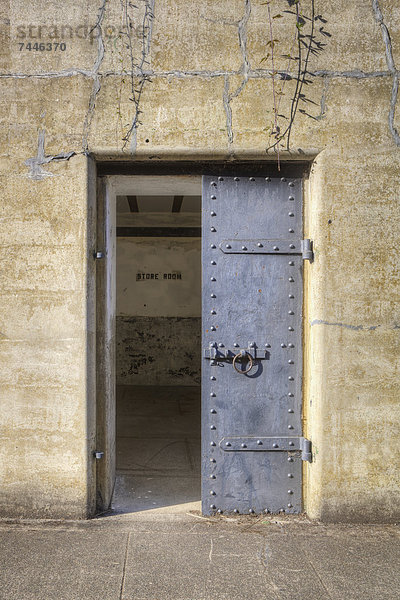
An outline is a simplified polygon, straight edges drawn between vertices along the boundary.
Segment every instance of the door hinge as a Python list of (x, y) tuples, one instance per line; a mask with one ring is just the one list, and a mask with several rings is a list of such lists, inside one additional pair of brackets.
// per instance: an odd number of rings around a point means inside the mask
[(312, 262), (314, 257), (313, 252), (313, 243), (311, 239), (304, 239), (302, 240), (301, 241), (301, 246), (302, 256), (303, 260), (308, 260)]
[(260, 436), (256, 437), (252, 436), (233, 436), (231, 437), (223, 437), (219, 443), (220, 448), (225, 452), (291, 452), (300, 451), (302, 460), (312, 462), (311, 441), (303, 437), (273, 436)]
[(303, 461), (312, 462), (312, 460), (311, 441), (306, 438), (302, 437), (300, 439), (300, 447), (302, 454), (302, 459)]

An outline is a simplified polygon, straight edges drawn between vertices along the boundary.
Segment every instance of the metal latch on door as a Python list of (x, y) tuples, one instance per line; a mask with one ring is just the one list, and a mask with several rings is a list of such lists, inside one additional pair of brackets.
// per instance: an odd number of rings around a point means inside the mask
[[(204, 350), (204, 357), (213, 360), (232, 359), (232, 365), (236, 372), (243, 375), (248, 374), (253, 368), (255, 359), (266, 359), (269, 357), (267, 350), (258, 350), (256, 342), (248, 342), (248, 347), (244, 349), (240, 349), (238, 344), (234, 344), (234, 350), (229, 349), (225, 349), (225, 345), (223, 343), (211, 342), (209, 348)], [(243, 360), (243, 359), (249, 362), (246, 368), (239, 368), (237, 362)], [(268, 343), (266, 346), (269, 347)]]
[(224, 359), (232, 359), (239, 354), (244, 357), (247, 355), (253, 359), (269, 359), (269, 352), (265, 349), (260, 349), (255, 342), (248, 342), (248, 348), (240, 348), (238, 344), (234, 344), (232, 349), (225, 347), (225, 344), (216, 342), (211, 342), (208, 348), (204, 349), (204, 358), (213, 360)]

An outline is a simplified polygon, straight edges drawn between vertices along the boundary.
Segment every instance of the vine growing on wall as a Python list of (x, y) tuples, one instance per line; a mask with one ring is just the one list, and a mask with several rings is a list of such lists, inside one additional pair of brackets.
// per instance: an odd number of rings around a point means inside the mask
[[(315, 119), (307, 109), (307, 104), (317, 104), (307, 96), (306, 88), (313, 83), (313, 74), (310, 70), (310, 60), (312, 56), (318, 56), (324, 49), (327, 44), (323, 40), (332, 36), (323, 26), (328, 22), (321, 14), (316, 14), (315, 7), (315, 0), (309, 0), (307, 12), (301, 0), (269, 0), (263, 3), (267, 10), (268, 38), (266, 44), (268, 54), (261, 60), (271, 67), (269, 71), (272, 79), (273, 117), (267, 130), (269, 135), (269, 144), (266, 151), (275, 150), (278, 156), (278, 166), (280, 153), (282, 149), (290, 150), (290, 142), (291, 134), (297, 113), (303, 114), (311, 118)], [(288, 30), (293, 30), (293, 37), (286, 52), (282, 54), (282, 44), (275, 34), (276, 23), (287, 15), (293, 25)], [(294, 82), (294, 88), (290, 98), (289, 107), (285, 114), (281, 109), (282, 101), (289, 81)], [(277, 66), (282, 59), (287, 60), (285, 68), (281, 71)], [(284, 4), (284, 10), (276, 12), (272, 9)]]
[[(308, 96), (308, 87), (312, 85), (314, 76), (310, 68), (311, 59), (324, 51), (327, 39), (332, 36), (325, 28), (327, 21), (321, 14), (317, 14), (315, 7), (315, 0), (267, 0), (261, 3), (266, 9), (267, 36), (266, 43), (266, 56), (261, 60), (272, 82), (272, 116), (266, 128), (268, 136), (266, 152), (275, 151), (278, 156), (278, 168), (280, 164), (280, 153), (283, 149), (290, 151), (291, 136), (296, 117), (299, 113), (313, 119), (319, 119), (311, 114), (310, 107), (317, 104)], [(137, 131), (141, 123), (142, 105), (142, 97), (146, 83), (151, 82), (150, 53), (155, 0), (120, 0), (121, 12), (121, 27), (119, 33), (119, 58), (121, 65), (120, 89), (117, 95), (117, 113), (124, 151), (129, 144), (131, 152), (136, 150)], [(128, 83), (129, 89), (129, 101), (133, 106), (133, 113), (129, 123), (124, 123), (121, 108), (123, 91)], [(279, 39), (283, 28), (283, 37)]]
[[(128, 57), (129, 69), (122, 68), (122, 84), (126, 83), (124, 78), (128, 78), (130, 87), (129, 100), (133, 105), (133, 116), (131, 122), (123, 126), (123, 150), (130, 143), (131, 149), (135, 149), (137, 130), (141, 123), (140, 116), (142, 112), (141, 107), (141, 100), (146, 82), (151, 82), (151, 78), (148, 72), (152, 31), (152, 24), (154, 17), (154, 6), (155, 0), (137, 0), (140, 4), (135, 4), (129, 0), (120, 0), (122, 16), (122, 25), (119, 35), (125, 53)], [(120, 90), (118, 101), (118, 115), (121, 120), (121, 98), (122, 90)], [(140, 40), (140, 52), (135, 51), (134, 44), (136, 39)], [(140, 8), (142, 13), (139, 18)]]

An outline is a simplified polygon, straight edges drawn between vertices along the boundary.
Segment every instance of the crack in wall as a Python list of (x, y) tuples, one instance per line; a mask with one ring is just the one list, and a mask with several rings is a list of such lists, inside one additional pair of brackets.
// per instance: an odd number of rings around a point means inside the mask
[(399, 329), (400, 327), (399, 325), (395, 323), (392, 325), (383, 326), (385, 325), (375, 325), (371, 326), (355, 325), (347, 324), (340, 322), (331, 322), (319, 319), (315, 319), (310, 322), (310, 326), (319, 325), (324, 325), (338, 327), (347, 329), (355, 331), (374, 331), (378, 329), (386, 329), (390, 330), (395, 329)]
[(375, 20), (380, 26), (385, 49), (386, 61), (388, 69), (391, 74), (393, 79), (392, 86), (388, 119), (390, 132), (396, 145), (400, 148), (400, 135), (394, 123), (398, 96), (399, 82), (399, 72), (396, 68), (394, 58), (390, 34), (388, 28), (385, 23), (382, 12), (380, 8), (378, 0), (372, 0), (372, 8)]
[(317, 70), (309, 73), (313, 76), (319, 77), (340, 78), (360, 79), (379, 78), (390, 77), (391, 75), (390, 71), (377, 71), (367, 72), (360, 70), (342, 71)]
[[(145, 68), (150, 51), (152, 35), (152, 21), (154, 14), (155, 0), (142, 0), (146, 6), (143, 20), (142, 55), (140, 63), (126, 75), (142, 78), (142, 85), (153, 78), (168, 78), (172, 76), (178, 78), (209, 78), (224, 77), (223, 102), (226, 119), (226, 127), (229, 147), (233, 144), (234, 134), (233, 130), (231, 101), (240, 95), (250, 78), (272, 78), (271, 69), (251, 69), (247, 51), (247, 27), (251, 14), (251, 0), (244, 0), (244, 12), (240, 21), (217, 20), (225, 25), (237, 27), (240, 51), (242, 55), (242, 64), (239, 70), (232, 71), (222, 70), (185, 70), (155, 71)], [(392, 86), (388, 119), (390, 131), (396, 145), (400, 147), (400, 136), (395, 124), (395, 119), (399, 88), (399, 72), (396, 68), (389, 30), (385, 23), (378, 0), (371, 0), (375, 20), (381, 28), (388, 70), (367, 72), (359, 70), (341, 71), (320, 70), (314, 71), (312, 75), (324, 78), (324, 87), (320, 104), (321, 110), (316, 120), (324, 119), (326, 112), (326, 97), (330, 79), (337, 78), (362, 79), (381, 77), (392, 77)], [(98, 13), (97, 23), (92, 29), (98, 29), (98, 51), (92, 70), (72, 69), (34, 73), (0, 73), (0, 78), (13, 78), (17, 79), (30, 78), (56, 78), (80, 76), (93, 78), (93, 85), (89, 100), (89, 104), (83, 127), (82, 145), (84, 153), (88, 151), (88, 139), (98, 94), (101, 89), (101, 77), (120, 76), (122, 74), (114, 71), (100, 71), (105, 52), (102, 28), (106, 10), (107, 0), (102, 0)], [(51, 175), (39, 166), (47, 162), (44, 152), (39, 139), (38, 155), (25, 162), (31, 167), (31, 175), (39, 179)], [(131, 152), (135, 153), (137, 141), (137, 132), (140, 112), (140, 96), (135, 104), (134, 116), (128, 133), (131, 139)], [(242, 81), (234, 91), (230, 93), (230, 77), (242, 75)], [(213, 21), (207, 17), (200, 16), (207, 21)], [(60, 154), (58, 160), (62, 159), (63, 154)]]
[(232, 123), (232, 111), (230, 103), (235, 98), (241, 93), (247, 83), (251, 69), (247, 53), (247, 26), (250, 18), (252, 6), (251, 5), (251, 0), (244, 0), (244, 12), (242, 18), (237, 22), (239, 45), (242, 56), (242, 64), (239, 72), (237, 73), (242, 75), (242, 81), (235, 91), (229, 94), (230, 86), (229, 75), (224, 75), (224, 80), (223, 103), (226, 116), (226, 121), (228, 140), (228, 146), (232, 145), (234, 137)]
[(393, 57), (392, 47), (390, 35), (387, 27), (384, 22), (383, 15), (379, 6), (378, 0), (372, 0), (372, 6), (376, 22), (380, 25), (382, 33), (383, 40), (385, 45), (386, 60), (389, 71), (396, 74), (396, 69)]
[(87, 77), (92, 77), (92, 73), (93, 72), (79, 69), (67, 69), (69, 70), (55, 71), (42, 72), (32, 73), (0, 73), (0, 79), (15, 78), (15, 79), (44, 78), (56, 78), (71, 77), (75, 76), (80, 75)]
[(243, 64), (242, 62), (243, 81), (237, 90), (231, 97), (236, 97), (242, 90), (248, 79), (248, 74), (250, 70), (250, 63), (247, 54), (247, 28), (248, 22), (250, 18), (252, 6), (251, 5), (251, 0), (245, 0), (244, 13), (242, 18), (238, 24), (238, 33), (240, 49), (242, 54)]
[(223, 102), (225, 112), (226, 116), (226, 126), (228, 138), (228, 145), (230, 146), (233, 142), (232, 118), (232, 110), (230, 104), (230, 93), (229, 95), (230, 84), (229, 77), (225, 75), (224, 79)]
[(213, 19), (209, 17), (203, 16), (205, 15), (200, 14), (199, 17), (204, 20), (215, 24), (220, 24), (229, 26), (233, 26), (237, 27), (238, 25), (238, 21), (225, 19)]
[[(137, 6), (130, 3), (125, 0), (124, 8), (125, 34), (128, 39), (127, 47), (130, 53), (131, 71), (129, 75), (131, 78), (131, 100), (135, 105), (134, 115), (130, 126), (123, 139), (124, 143), (123, 150), (130, 139), (130, 150), (133, 155), (136, 151), (137, 143), (137, 129), (141, 123), (139, 117), (142, 112), (141, 107), (141, 98), (146, 81), (151, 81), (151, 76), (144, 66), (149, 63), (148, 59), (150, 55), (155, 4), (155, 0), (142, 0), (144, 4), (144, 12), (141, 35), (142, 41), (141, 59), (138, 65), (135, 65), (131, 35), (132, 23), (128, 8), (130, 7), (137, 8)], [(134, 77), (139, 77), (139, 84), (135, 86)]]
[(102, 0), (102, 3), (99, 9), (97, 21), (92, 30), (97, 29), (98, 31), (97, 39), (98, 43), (98, 52), (90, 74), (93, 80), (93, 84), (89, 100), (88, 110), (84, 122), (83, 128), (82, 143), (83, 151), (88, 152), (88, 139), (95, 108), (97, 96), (101, 88), (101, 76), (99, 72), (100, 67), (104, 58), (105, 50), (103, 37), (102, 26), (105, 14), (107, 0)]
[(315, 119), (319, 121), (325, 118), (326, 117), (327, 109), (326, 105), (327, 97), (329, 89), (329, 82), (330, 82), (329, 78), (325, 77), (324, 80), (323, 84), (323, 88), (320, 103), (320, 114), (315, 117)]
[(24, 164), (31, 168), (27, 176), (34, 180), (40, 181), (48, 177), (54, 176), (52, 173), (42, 168), (42, 165), (55, 161), (68, 160), (77, 153), (73, 151), (65, 153), (60, 153), (56, 155), (45, 155), (45, 130), (39, 130), (38, 137), (38, 143), (37, 156), (27, 159)]
[[(161, 71), (145, 70), (141, 71), (137, 70), (123, 72), (125, 76), (140, 76), (142, 73), (147, 76), (153, 78), (168, 78), (172, 76), (179, 78), (191, 78), (202, 77), (207, 78), (239, 76), (243, 73), (242, 69), (234, 71), (220, 70), (175, 70)], [(57, 78), (81, 76), (92, 78), (94, 72), (76, 69), (71, 70), (28, 73), (0, 73), (0, 79)], [(360, 70), (344, 71), (317, 70), (309, 73), (314, 76), (324, 78), (338, 78), (361, 79), (393, 77), (393, 73), (389, 71), (379, 71), (365, 72)], [(247, 79), (256, 78), (272, 78), (272, 74), (271, 70), (263, 69), (250, 69), (247, 74)], [(99, 78), (115, 76), (116, 77), (121, 77), (121, 72), (108, 70), (110, 71), (98, 71), (97, 75)], [(295, 77), (295, 73), (288, 72), (289, 76)]]

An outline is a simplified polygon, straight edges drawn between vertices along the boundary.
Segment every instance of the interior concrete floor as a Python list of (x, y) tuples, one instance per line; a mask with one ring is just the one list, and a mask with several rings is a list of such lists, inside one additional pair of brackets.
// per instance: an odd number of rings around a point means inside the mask
[(200, 410), (201, 404), (200, 387), (174, 386), (117, 386), (117, 474), (112, 506), (113, 512), (126, 513), (150, 511), (177, 513), (200, 509), (201, 470), (200, 459)]

